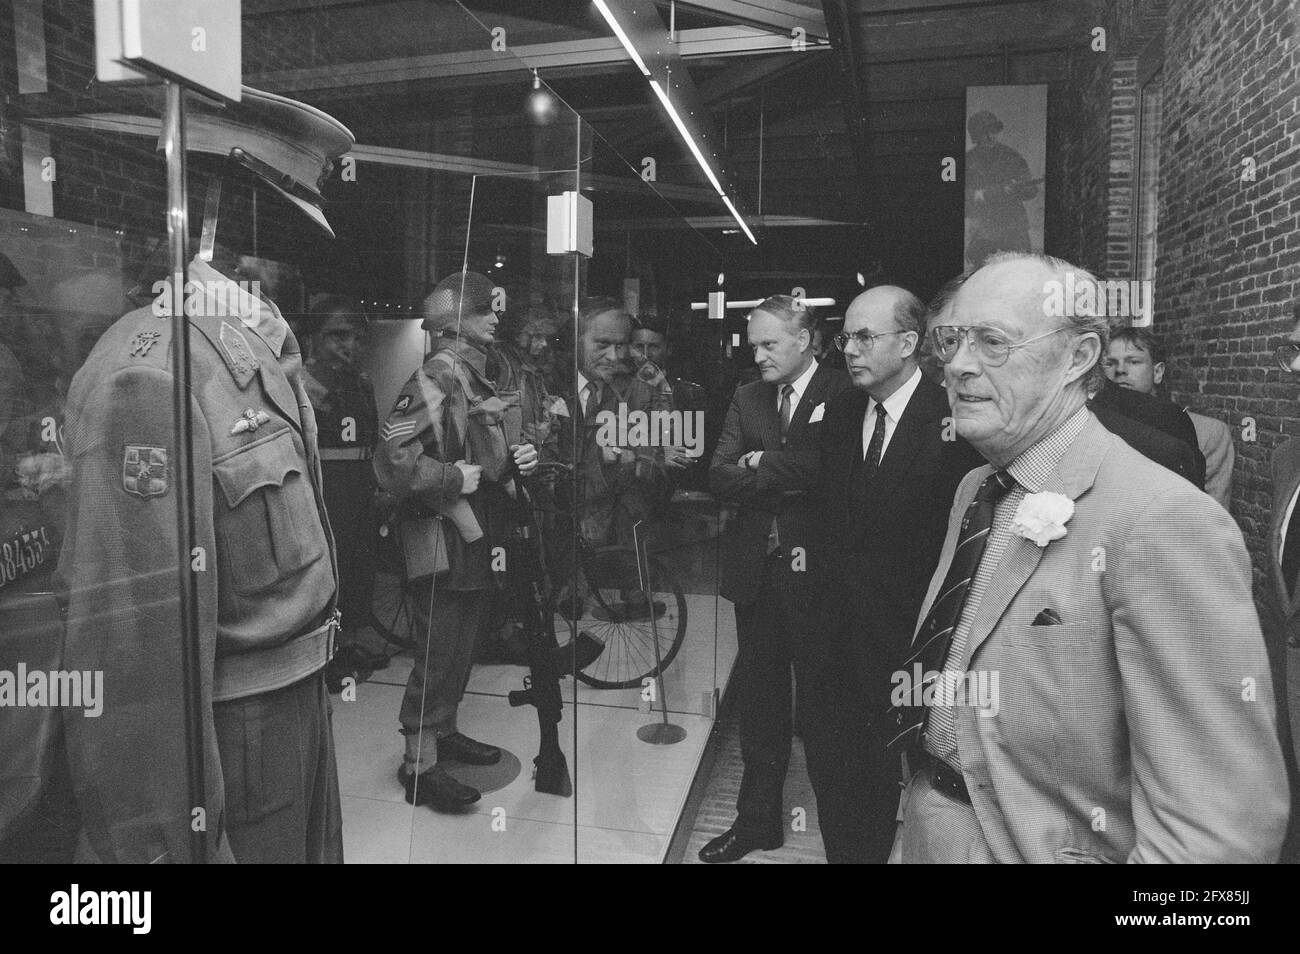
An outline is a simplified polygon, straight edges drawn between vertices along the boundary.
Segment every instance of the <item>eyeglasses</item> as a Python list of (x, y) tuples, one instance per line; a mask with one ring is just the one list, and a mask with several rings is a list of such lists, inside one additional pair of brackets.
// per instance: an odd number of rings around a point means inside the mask
[(909, 333), (905, 330), (896, 330), (877, 334), (870, 334), (863, 332), (857, 332), (850, 334), (841, 333), (833, 337), (834, 344), (841, 352), (845, 351), (850, 340), (854, 341), (862, 351), (871, 351), (874, 347), (875, 340), (886, 336)]
[(1300, 343), (1294, 342), (1286, 342), (1276, 348), (1274, 354), (1278, 365), (1286, 372), (1297, 373), (1293, 367), (1294, 362), (1300, 355)]
[(955, 358), (964, 338), (985, 365), (998, 366), (1006, 362), (1011, 352), (1025, 347), (1031, 343), (1069, 329), (1068, 324), (1013, 344), (1004, 332), (988, 326), (938, 326), (930, 330), (931, 340), (938, 358), (942, 363), (949, 363)]

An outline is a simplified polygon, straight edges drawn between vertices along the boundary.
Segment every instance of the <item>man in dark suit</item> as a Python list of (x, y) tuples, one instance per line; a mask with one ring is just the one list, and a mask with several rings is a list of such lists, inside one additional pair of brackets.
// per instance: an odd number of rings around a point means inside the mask
[(925, 378), (918, 366), (918, 350), (925, 326), (924, 306), (912, 293), (894, 286), (878, 286), (859, 295), (850, 305), (837, 343), (855, 386), (828, 403), (820, 434), (819, 517), (825, 522), (820, 544), (824, 547), (820, 626), (828, 644), (826, 673), (834, 693), (809, 702), (820, 706), (815, 716), (805, 708), (804, 738), (809, 750), (810, 775), (824, 764), (832, 767), (831, 778), (815, 778), (820, 828), (829, 862), (883, 863), (887, 859), (895, 828), (899, 775), (869, 723), (888, 704), (891, 676), (906, 655), (921, 603), (938, 559), (955, 490), (964, 474), (985, 462), (971, 446), (955, 436), (945, 389)]
[(817, 548), (810, 491), (816, 481), (817, 437), (826, 402), (850, 386), (845, 374), (819, 366), (811, 353), (813, 316), (794, 299), (785, 295), (770, 297), (749, 314), (748, 337), (762, 379), (738, 388), (732, 399), (710, 470), (710, 486), (720, 501), (740, 505), (722, 539), (720, 595), (735, 604), (739, 652), (735, 671), (744, 773), (733, 828), (704, 846), (699, 857), (706, 863), (731, 862), (756, 849), (772, 849), (783, 845), (782, 796), (792, 737), (790, 670), (793, 662), (802, 700), (808, 697), (807, 650), (820, 637), (810, 625)]
[(1106, 378), (1097, 392), (1089, 398), (1089, 407), (1107, 429), (1119, 436), (1142, 454), (1179, 474), (1201, 489), (1205, 488), (1206, 462), (1197, 440), (1195, 428), (1188, 413), (1172, 402), (1122, 386)]

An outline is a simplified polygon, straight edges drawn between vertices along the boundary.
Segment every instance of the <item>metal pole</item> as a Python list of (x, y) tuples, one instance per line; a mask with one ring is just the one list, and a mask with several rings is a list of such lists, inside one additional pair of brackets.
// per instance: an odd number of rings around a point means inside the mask
[[(166, 113), (164, 119), (164, 148), (167, 167), (167, 228), (172, 270), (172, 350), (174, 453), (173, 470), (177, 495), (178, 584), (182, 659), (182, 694), (187, 776), (191, 809), (202, 808), (206, 817), (206, 801), (198, 609), (198, 575), (192, 568), (197, 538), (192, 444), (191, 395), (191, 360), (189, 324), (185, 309), (188, 257), (188, 205), (187, 198), (184, 89), (176, 82), (166, 82)], [(195, 863), (207, 862), (205, 825), (190, 824), (191, 848)]]

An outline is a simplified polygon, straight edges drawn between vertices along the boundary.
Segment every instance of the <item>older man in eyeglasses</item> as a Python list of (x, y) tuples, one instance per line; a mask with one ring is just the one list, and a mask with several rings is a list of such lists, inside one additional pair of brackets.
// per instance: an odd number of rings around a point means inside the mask
[(903, 819), (891, 859), (903, 862), (1274, 862), (1287, 821), (1287, 782), (1276, 730), (1272, 678), (1252, 598), (1250, 564), (1240, 532), (1223, 508), (1188, 482), (1144, 457), (1105, 429), (1086, 406), (1106, 345), (1107, 325), (1100, 315), (1056, 315), (1047, 302), (1054, 289), (1096, 279), (1060, 260), (1023, 253), (995, 255), (958, 290), (932, 338), (943, 367), (957, 429), (990, 463), (963, 479), (954, 503), (944, 547), (894, 700), (892, 748), (904, 750), (912, 777), (904, 794)]
[(818, 537), (826, 551), (818, 630), (829, 646), (824, 684), (836, 692), (801, 693), (809, 770), (816, 789), (820, 827), (829, 862), (883, 863), (887, 859), (896, 823), (898, 761), (886, 758), (880, 714), (888, 705), (891, 677), (906, 655), (925, 589), (937, 563), (955, 490), (963, 475), (984, 462), (968, 443), (956, 437), (945, 389), (925, 377), (916, 363), (925, 325), (925, 307), (910, 291), (889, 285), (871, 288), (853, 299), (834, 344), (842, 353), (855, 386), (828, 402), (820, 437), (819, 511), (826, 523)]

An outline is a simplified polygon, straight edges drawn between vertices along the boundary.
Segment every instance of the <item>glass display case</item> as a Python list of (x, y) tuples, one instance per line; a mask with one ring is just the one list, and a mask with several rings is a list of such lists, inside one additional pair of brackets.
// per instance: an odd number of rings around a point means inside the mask
[(88, 0), (48, 0), (0, 5), (0, 91), (0, 694), (0, 860), (500, 862), (659, 862), (665, 858), (735, 659), (734, 619), (717, 597), (717, 538), (727, 518), (708, 491), (708, 463), (738, 371), (730, 327), (707, 310), (726, 273), (725, 253), (699, 224), (723, 209), (687, 153), (647, 156), (635, 129), (603, 127), (577, 67), (548, 69), (546, 56), (589, 28), (472, 11), (460, 3), (243, 3), (241, 25), (243, 100), (226, 105), (157, 80), (121, 85), (96, 80), (94, 5)]

